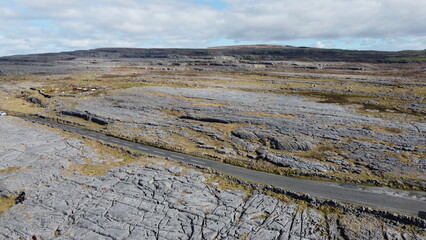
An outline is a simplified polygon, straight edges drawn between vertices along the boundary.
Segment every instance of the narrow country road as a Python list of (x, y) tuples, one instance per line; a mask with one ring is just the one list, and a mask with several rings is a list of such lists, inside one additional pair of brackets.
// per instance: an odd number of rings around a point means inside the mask
[[(149, 146), (109, 136), (99, 133), (76, 127), (35, 118), (23, 118), (26, 120), (47, 125), (82, 135), (89, 136), (107, 142), (128, 147), (136, 151), (175, 159), (184, 162), (208, 167), (222, 172), (235, 177), (273, 186), (296, 192), (307, 194), (326, 199), (332, 199), (344, 202), (352, 203), (390, 211), (400, 213), (418, 216), (425, 218), (426, 206), (426, 192), (397, 191), (404, 194), (403, 196), (367, 191), (361, 186), (349, 184), (343, 184), (321, 181), (316, 181), (287, 177), (248, 169), (215, 161)], [(375, 188), (385, 191), (387, 189)]]

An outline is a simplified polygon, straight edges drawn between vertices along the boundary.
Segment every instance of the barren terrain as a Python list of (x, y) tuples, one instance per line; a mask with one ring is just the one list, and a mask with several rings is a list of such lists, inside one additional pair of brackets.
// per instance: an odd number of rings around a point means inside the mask
[[(130, 140), (262, 171), (301, 178), (426, 191), (426, 64), (422, 59), (424, 52), (385, 53), (331, 51), (300, 48), (253, 48), (194, 50), (154, 50), (104, 49), (56, 54), (19, 56), (0, 58), (0, 110), (12, 115), (30, 115), (68, 123)], [(21, 236), (16, 229), (31, 205), (44, 216), (51, 216), (65, 227), (59, 230), (79, 239), (97, 235), (120, 239), (144, 235), (156, 238), (236, 238), (240, 237), (274, 239), (292, 235), (308, 239), (361, 238), (397, 238), (409, 233), (389, 226), (379, 220), (380, 233), (373, 233), (378, 226), (363, 225), (374, 216), (364, 215), (355, 217), (343, 214), (343, 219), (337, 222), (334, 214), (324, 214), (317, 209), (301, 209), (300, 203), (284, 203), (270, 195), (221, 190), (217, 186), (206, 183), (210, 177), (193, 170), (182, 170), (178, 164), (144, 160), (115, 161), (113, 156), (103, 160), (95, 154), (83, 155), (96, 150), (87, 150), (76, 140), (61, 140), (54, 134), (56, 147), (36, 144), (47, 140), (32, 138), (24, 154), (49, 154), (36, 164), (29, 164), (30, 157), (14, 158), (21, 150), (15, 149), (22, 140), (11, 141), (24, 131), (8, 129), (23, 129), (23, 123), (2, 116), (2, 151), (0, 175), (3, 186), (0, 191), (8, 196), (29, 187), (28, 182), (34, 182), (29, 193), (35, 195), (27, 207), (8, 211), (0, 219), (9, 223), (0, 233), (5, 235)], [(159, 213), (165, 216), (141, 226), (143, 219), (119, 214), (128, 211), (138, 215)], [(369, 227), (368, 233), (348, 232), (344, 226), (346, 216), (348, 222), (358, 222), (361, 229)], [(37, 228), (26, 227), (25, 234), (46, 228), (53, 234), (58, 226), (40, 226), (36, 218), (31, 218)], [(77, 185), (76, 199), (87, 199), (84, 203), (63, 201)], [(26, 181), (13, 177), (24, 171), (34, 174), (34, 180)], [(161, 230), (161, 226), (172, 226), (165, 219), (172, 211), (175, 231)], [(153, 178), (153, 183), (140, 185), (144, 178)], [(91, 211), (87, 206), (94, 207), (98, 205), (103, 209)], [(191, 187), (190, 192), (182, 195), (186, 185)], [(46, 193), (62, 197), (45, 198)], [(39, 130), (43, 136), (52, 130)], [(28, 125), (24, 135), (33, 131)], [(139, 202), (122, 202), (129, 198)], [(69, 170), (74, 175), (62, 175)], [(68, 156), (57, 156), (58, 152)]]

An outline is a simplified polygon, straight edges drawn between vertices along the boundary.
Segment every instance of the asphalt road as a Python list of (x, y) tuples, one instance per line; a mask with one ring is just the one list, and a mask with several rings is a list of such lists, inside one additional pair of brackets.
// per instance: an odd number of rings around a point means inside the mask
[(44, 120), (32, 118), (24, 118), (27, 120), (48, 125), (82, 135), (89, 136), (107, 142), (127, 147), (140, 152), (171, 158), (184, 162), (208, 167), (238, 178), (244, 179), (259, 183), (271, 185), (295, 192), (303, 193), (326, 199), (332, 199), (344, 202), (352, 203), (390, 211), (400, 213), (418, 216), (425, 218), (426, 206), (426, 201), (417, 199), (416, 197), (426, 196), (426, 192), (417, 192), (401, 191), (405, 196), (397, 196), (381, 193), (366, 191), (365, 187), (349, 184), (343, 184), (321, 181), (315, 181), (288, 177), (257, 171), (189, 155), (175, 152), (133, 142), (109, 136), (103, 134), (72, 126)]

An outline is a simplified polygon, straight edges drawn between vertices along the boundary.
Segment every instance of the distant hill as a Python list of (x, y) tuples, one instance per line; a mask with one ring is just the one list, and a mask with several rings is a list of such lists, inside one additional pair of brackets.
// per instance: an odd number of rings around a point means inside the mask
[(239, 60), (272, 61), (284, 61), (288, 60), (305, 61), (325, 61), (348, 62), (390, 63), (426, 62), (426, 50), (418, 51), (401, 51), (397, 52), (383, 51), (366, 51), (333, 49), (326, 49), (302, 47), (298, 47), (274, 45), (240, 45), (238, 46), (232, 46), (216, 47), (204, 49), (180, 49), (176, 48), (162, 49), (121, 48), (105, 48), (56, 53), (21, 55), (5, 57), (1, 57), (0, 61), (29, 62), (47, 62), (57, 60), (71, 60), (77, 58), (94, 58), (109, 59), (132, 58), (172, 59), (185, 58), (201, 58), (206, 59), (221, 56), (231, 56)]
[(287, 45), (275, 45), (261, 44), (257, 44), (255, 45), (238, 45), (226, 46), (222, 46), (210, 47), (206, 49), (211, 49), (215, 50), (220, 49), (226, 50), (235, 49), (252, 48), (252, 49), (273, 48), (281, 48), (294, 49), (298, 47), (295, 47)]

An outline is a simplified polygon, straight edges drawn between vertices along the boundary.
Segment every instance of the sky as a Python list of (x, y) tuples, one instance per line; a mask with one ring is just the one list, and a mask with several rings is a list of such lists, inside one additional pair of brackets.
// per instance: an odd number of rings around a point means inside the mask
[(271, 44), (328, 48), (336, 48), (366, 50), (419, 50), (426, 49), (426, 0), (0, 0), (0, 56), (35, 53), (55, 52), (110, 47), (167, 48), (202, 48), (216, 46), (250, 44)]

